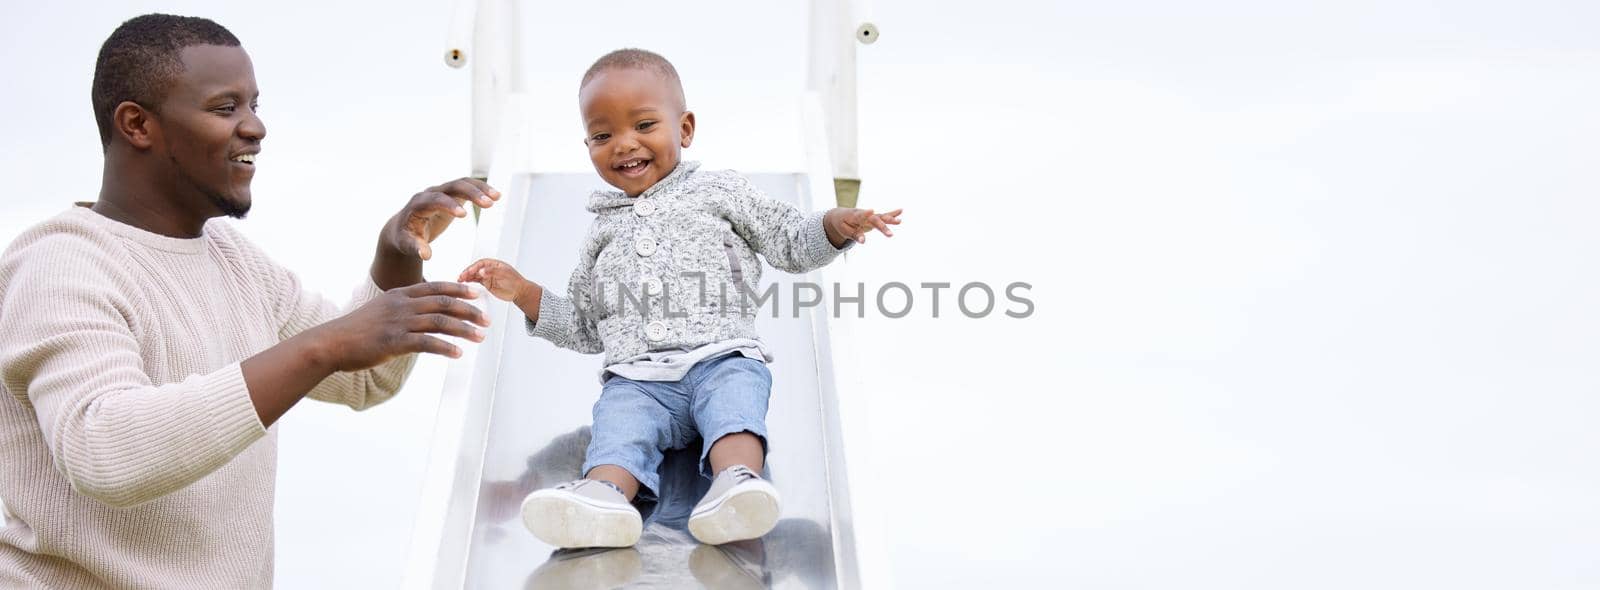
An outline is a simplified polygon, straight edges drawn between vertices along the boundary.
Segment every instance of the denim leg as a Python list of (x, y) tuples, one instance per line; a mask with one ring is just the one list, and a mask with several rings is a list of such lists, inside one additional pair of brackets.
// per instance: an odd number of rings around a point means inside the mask
[(675, 437), (675, 422), (672, 409), (676, 397), (670, 387), (664, 387), (662, 383), (635, 381), (612, 375), (604, 384), (600, 398), (593, 407), (592, 439), (588, 447), (582, 473), (586, 476), (590, 470), (599, 465), (616, 465), (626, 470), (641, 483), (639, 499), (654, 500), (659, 489), (658, 468), (662, 460), (662, 449), (670, 448)]
[(765, 419), (771, 387), (771, 375), (764, 362), (735, 354), (704, 361), (692, 370), (685, 381), (691, 381), (692, 415), (697, 429), (703, 438), (700, 466), (703, 475), (713, 478), (709, 456), (712, 445), (723, 436), (746, 431), (753, 433), (761, 440), (764, 453), (767, 448), (767, 433)]

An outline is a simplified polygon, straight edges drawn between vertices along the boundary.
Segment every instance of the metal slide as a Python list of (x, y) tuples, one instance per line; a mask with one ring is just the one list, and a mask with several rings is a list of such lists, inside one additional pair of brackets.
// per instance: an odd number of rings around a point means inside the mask
[[(799, 277), (775, 271), (765, 272), (759, 292), (775, 281), (780, 301), (758, 315), (757, 330), (775, 357), (768, 425), (770, 439), (769, 476), (783, 498), (783, 517), (774, 531), (759, 540), (713, 547), (698, 544), (686, 533), (686, 517), (709, 483), (698, 475), (695, 448), (667, 454), (662, 470), (661, 501), (647, 517), (644, 536), (634, 549), (555, 552), (528, 533), (520, 523), (519, 504), (527, 492), (577, 478), (589, 436), (590, 408), (599, 395), (600, 357), (579, 355), (525, 335), (520, 311), (500, 301), (487, 301), (493, 323), (485, 342), (464, 348), (464, 356), (452, 363), (441, 397), (405, 579), (405, 588), (602, 588), (607, 587), (830, 588), (888, 587), (890, 583), (880, 527), (852, 512), (871, 515), (871, 489), (851, 490), (843, 441), (848, 437), (859, 460), (866, 437), (863, 407), (856, 397), (840, 407), (831, 331), (849, 331), (820, 306), (795, 313), (796, 280), (821, 284), (820, 272)], [(527, 153), (535, 138), (519, 105), (528, 104), (519, 47), (520, 3), (515, 0), (455, 0), (445, 61), (452, 68), (472, 67), (472, 176), (488, 179), (509, 196), (481, 218), (473, 255), (506, 259), (535, 281), (563, 290), (590, 217), (581, 204), (600, 181), (591, 174), (535, 174)], [(770, 195), (805, 210), (854, 202), (860, 185), (856, 143), (856, 46), (878, 40), (868, 0), (810, 0), (808, 79), (801, 103), (803, 161), (787, 169), (805, 173), (753, 175), (751, 181)], [(839, 340), (842, 380), (856, 384), (847, 336)]]
[[(767, 304), (758, 315), (757, 330), (775, 356), (769, 416), (769, 475), (783, 498), (783, 516), (776, 529), (763, 539), (710, 548), (695, 542), (684, 527), (689, 511), (709, 484), (696, 470), (697, 446), (668, 455), (662, 467), (661, 501), (647, 517), (644, 538), (632, 549), (557, 551), (537, 540), (521, 523), (519, 505), (528, 492), (577, 478), (589, 436), (590, 410), (599, 393), (600, 355), (580, 355), (526, 335), (519, 310), (498, 301), (489, 303), (493, 323), (487, 340), (458, 361), (447, 381), (406, 583), (413, 588), (575, 588), (579, 587), (854, 588), (860, 585), (826, 316), (821, 306), (794, 312), (795, 280), (817, 280), (768, 268), (761, 286), (775, 282), (782, 305)], [(563, 290), (592, 215), (582, 205), (600, 180), (592, 174), (516, 174), (496, 182), (509, 195), (480, 228), (478, 253), (506, 259), (534, 281)], [(749, 178), (770, 196), (812, 211), (812, 195), (830, 195), (832, 178), (822, 177), (827, 190), (815, 191), (809, 174), (761, 174)]]

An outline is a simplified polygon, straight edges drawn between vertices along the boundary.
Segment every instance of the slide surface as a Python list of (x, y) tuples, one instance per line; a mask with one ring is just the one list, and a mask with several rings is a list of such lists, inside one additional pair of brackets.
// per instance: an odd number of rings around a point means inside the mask
[[(464, 586), (470, 588), (611, 586), (746, 588), (849, 588), (858, 586), (849, 523), (849, 497), (839, 440), (827, 327), (822, 307), (794, 310), (795, 281), (818, 281), (815, 275), (791, 275), (768, 267), (764, 270), (761, 288), (777, 282), (776, 301), (766, 302), (757, 317), (758, 332), (775, 357), (769, 415), (769, 475), (783, 499), (783, 516), (776, 529), (763, 539), (717, 547), (701, 546), (689, 535), (683, 522), (709, 483), (696, 469), (698, 447), (669, 453), (662, 469), (661, 501), (647, 517), (643, 540), (633, 549), (556, 551), (536, 539), (521, 524), (519, 506), (526, 493), (576, 478), (589, 437), (590, 410), (599, 393), (601, 357), (564, 350), (525, 334), (520, 312), (510, 305), (496, 305), (491, 345), (480, 348), (487, 357), (468, 361), (472, 374), (465, 387), (477, 408), (455, 413), (442, 404), (441, 419), (441, 434), (461, 433), (448, 509), (440, 536), (432, 587)], [(498, 231), (499, 257), (515, 264), (529, 279), (563, 292), (592, 215), (583, 208), (599, 181), (591, 174), (523, 174), (512, 177), (510, 196), (516, 204), (488, 214), (510, 214)], [(756, 174), (750, 180), (769, 195), (810, 211), (808, 177), (798, 174)]]

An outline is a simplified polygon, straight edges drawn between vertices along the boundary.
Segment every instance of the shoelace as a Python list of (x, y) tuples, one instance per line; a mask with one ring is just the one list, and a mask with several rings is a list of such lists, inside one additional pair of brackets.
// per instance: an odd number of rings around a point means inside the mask
[(741, 481), (751, 479), (756, 479), (759, 477), (744, 465), (736, 465), (728, 468), (727, 472), (737, 481)]
[(623, 494), (622, 490), (617, 486), (610, 482), (602, 480), (589, 480), (581, 479), (562, 483), (557, 485), (552, 489), (561, 490), (571, 490), (586, 482), (590, 482), (603, 485), (615, 491), (619, 494)]

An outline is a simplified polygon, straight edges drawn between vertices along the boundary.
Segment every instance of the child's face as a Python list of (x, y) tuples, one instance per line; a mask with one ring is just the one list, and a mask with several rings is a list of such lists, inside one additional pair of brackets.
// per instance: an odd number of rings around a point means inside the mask
[(632, 196), (642, 193), (671, 172), (678, 163), (682, 148), (690, 147), (694, 129), (694, 115), (684, 109), (679, 92), (667, 78), (652, 70), (636, 68), (616, 68), (602, 71), (580, 89), (580, 107), (587, 133), (585, 141), (596, 170), (606, 182)]

